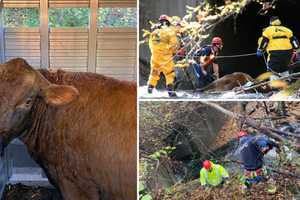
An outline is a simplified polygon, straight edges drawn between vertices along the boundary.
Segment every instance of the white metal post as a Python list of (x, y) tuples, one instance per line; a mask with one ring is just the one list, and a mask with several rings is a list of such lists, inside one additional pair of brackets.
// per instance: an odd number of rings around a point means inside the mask
[(90, 14), (89, 31), (88, 54), (88, 71), (91, 72), (96, 72), (96, 63), (97, 45), (97, 23), (98, 5), (98, 0), (90, 0)]
[(49, 37), (48, 18), (48, 0), (40, 0), (40, 49), (41, 68), (48, 68), (49, 66)]

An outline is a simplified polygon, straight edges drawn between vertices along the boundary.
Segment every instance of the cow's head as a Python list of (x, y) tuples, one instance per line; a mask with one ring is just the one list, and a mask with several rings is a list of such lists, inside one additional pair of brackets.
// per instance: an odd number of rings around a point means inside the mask
[(28, 117), (34, 105), (39, 99), (52, 106), (61, 106), (69, 103), (77, 98), (78, 92), (74, 87), (70, 86), (58, 85), (52, 84), (43, 77), (39, 72), (35, 70), (23, 59), (17, 58), (0, 65), (0, 140), (2, 140), (5, 146), (11, 140), (21, 134), (25, 129), (28, 122)]

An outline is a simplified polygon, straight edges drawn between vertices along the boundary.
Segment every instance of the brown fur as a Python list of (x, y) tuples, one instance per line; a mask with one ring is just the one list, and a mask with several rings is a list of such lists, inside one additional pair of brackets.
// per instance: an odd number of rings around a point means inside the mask
[(45, 70), (40, 70), (40, 72), (49, 82), (61, 85), (70, 85), (75, 87), (79, 93), (79, 97), (69, 104), (58, 107), (48, 105), (41, 98), (37, 98), (29, 117), (30, 123), (26, 130), (26, 134), (22, 136), (22, 139), (27, 146), (28, 150), (32, 156), (45, 170), (49, 178), (54, 185), (58, 186), (65, 200), (96, 200), (100, 199), (121, 200), (131, 200), (136, 199), (136, 163), (137, 159), (136, 150), (136, 143), (137, 139), (136, 130), (137, 126), (136, 121), (136, 84), (132, 82), (121, 81), (96, 74), (90, 73), (74, 73), (62, 71), (53, 72)]
[(236, 72), (231, 74), (226, 75), (219, 79), (213, 82), (207, 86), (201, 89), (203, 91), (208, 92), (227, 91), (228, 91), (245, 84), (249, 81), (256, 83), (257, 81), (247, 74), (240, 72)]

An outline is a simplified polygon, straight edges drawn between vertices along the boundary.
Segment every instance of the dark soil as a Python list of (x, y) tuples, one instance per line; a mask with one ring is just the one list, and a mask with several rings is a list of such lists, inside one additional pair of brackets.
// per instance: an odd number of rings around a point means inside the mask
[(16, 184), (14, 185), (8, 184), (6, 186), (1, 200), (63, 200), (59, 192), (55, 189), (43, 187), (36, 187), (28, 186), (20, 184)]

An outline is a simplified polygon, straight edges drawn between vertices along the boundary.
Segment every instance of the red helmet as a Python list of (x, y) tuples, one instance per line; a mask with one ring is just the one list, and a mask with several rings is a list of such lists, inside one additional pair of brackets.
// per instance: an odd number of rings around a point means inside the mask
[(219, 37), (214, 37), (211, 42), (213, 46), (214, 45), (222, 45), (223, 43), (221, 38)]
[(163, 20), (168, 21), (169, 21), (169, 16), (165, 15), (160, 15), (159, 20), (160, 21), (165, 21)]
[(208, 170), (209, 168), (210, 170), (212, 166), (211, 161), (207, 160), (206, 159), (203, 163), (203, 167)]
[(238, 134), (238, 138), (240, 138), (248, 135), (249, 134), (245, 131), (240, 131)]

